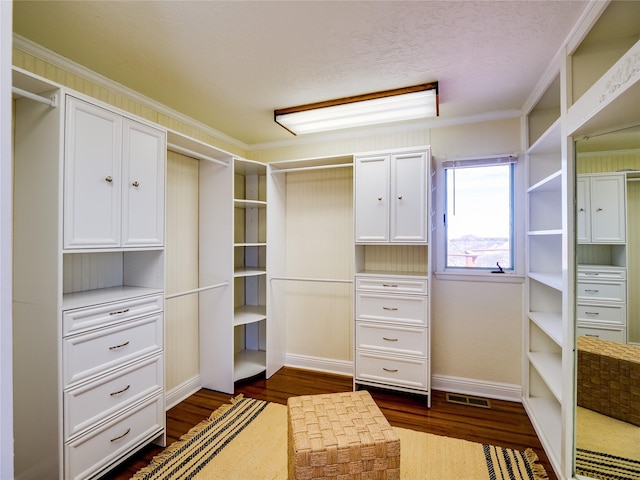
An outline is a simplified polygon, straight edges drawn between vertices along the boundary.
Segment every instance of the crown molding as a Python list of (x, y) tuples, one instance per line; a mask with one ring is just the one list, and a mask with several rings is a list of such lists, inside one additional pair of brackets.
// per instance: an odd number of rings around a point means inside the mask
[(249, 149), (248, 145), (190, 117), (118, 83), (46, 48), (14, 33), (13, 38), (13, 47), (53, 65), (118, 94), (123, 95), (137, 102), (162, 114), (175, 119), (245, 151)]

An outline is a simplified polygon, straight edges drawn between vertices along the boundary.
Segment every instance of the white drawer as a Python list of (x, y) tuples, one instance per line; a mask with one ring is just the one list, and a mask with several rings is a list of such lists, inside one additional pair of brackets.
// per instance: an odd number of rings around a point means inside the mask
[(361, 351), (356, 351), (356, 379), (359, 380), (376, 382), (418, 389), (427, 389), (427, 360), (424, 358), (410, 358), (389, 356)]
[(621, 343), (626, 343), (626, 328), (617, 328), (605, 326), (600, 326), (591, 324), (587, 325), (583, 324), (577, 324), (576, 332), (576, 336), (587, 336), (596, 337), (605, 340), (613, 341)]
[(585, 281), (578, 281), (577, 286), (577, 295), (578, 299), (590, 299), (602, 301), (611, 301), (626, 302), (626, 282), (608, 281), (589, 282)]
[(107, 303), (63, 312), (63, 336), (81, 333), (91, 329), (109, 325), (137, 317), (163, 311), (162, 295), (150, 296), (135, 298), (120, 302)]
[(66, 440), (98, 422), (103, 420), (145, 397), (161, 391), (164, 383), (162, 357), (158, 355), (114, 372), (110, 375), (99, 378), (95, 381), (64, 392), (64, 420), (65, 438)]
[(413, 278), (404, 276), (392, 277), (379, 277), (357, 276), (355, 278), (356, 285), (354, 289), (392, 293), (402, 293), (428, 295), (428, 280), (425, 278)]
[(394, 326), (372, 323), (356, 322), (356, 348), (361, 349), (365, 349), (409, 355), (427, 356), (427, 329), (410, 327)]
[(627, 321), (626, 316), (626, 309), (624, 305), (602, 305), (578, 304), (576, 311), (578, 323), (591, 322), (595, 322), (603, 324), (608, 324), (620, 326), (626, 326)]
[(397, 323), (420, 326), (426, 326), (427, 322), (427, 303), (428, 297), (422, 296), (394, 295), (389, 295), (356, 291), (356, 319), (361, 320)]
[(104, 373), (108, 370), (148, 354), (161, 351), (163, 347), (163, 335), (162, 314), (157, 314), (117, 325), (109, 328), (96, 330), (80, 335), (69, 337), (63, 340), (63, 356), (64, 374), (63, 381), (66, 388), (71, 384), (85, 380), (94, 375)]
[(579, 280), (626, 280), (626, 269), (622, 268), (589, 266), (583, 266), (579, 265), (577, 271), (577, 276)]
[(64, 465), (65, 479), (83, 479), (97, 473), (143, 443), (162, 433), (164, 426), (164, 403), (161, 395), (136, 406), (111, 422), (84, 435), (69, 443), (65, 444), (65, 460)]

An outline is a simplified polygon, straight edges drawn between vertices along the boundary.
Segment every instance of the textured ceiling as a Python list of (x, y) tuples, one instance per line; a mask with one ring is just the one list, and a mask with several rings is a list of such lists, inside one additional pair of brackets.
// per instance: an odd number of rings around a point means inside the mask
[(191, 117), (246, 144), (253, 145), (292, 139), (291, 135), (272, 121), (274, 109), (429, 82), (439, 81), (441, 119), (446, 122), (520, 109), (588, 4), (582, 1), (340, 1), (14, 1), (14, 32), (26, 38)]

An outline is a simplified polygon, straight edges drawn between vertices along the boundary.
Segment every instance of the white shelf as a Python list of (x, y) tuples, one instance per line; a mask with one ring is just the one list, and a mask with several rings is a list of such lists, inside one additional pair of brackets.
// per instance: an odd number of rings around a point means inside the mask
[(234, 309), (234, 325), (244, 325), (258, 322), (266, 319), (266, 306), (262, 305), (255, 306), (249, 305), (245, 305)]
[(558, 402), (562, 402), (562, 358), (561, 354), (550, 353), (546, 352), (529, 352), (528, 356), (532, 366), (536, 369), (547, 386)]
[(267, 167), (265, 163), (258, 162), (253, 160), (234, 158), (234, 172), (238, 174), (245, 175), (266, 175)]
[(562, 317), (560, 313), (534, 312), (529, 312), (528, 315), (529, 319), (534, 323), (559, 346), (561, 347), (563, 338), (562, 329)]
[(562, 425), (563, 425), (560, 404), (551, 398), (537, 397), (529, 397), (523, 399), (523, 405), (525, 408), (536, 432), (550, 461), (557, 471), (559, 470), (561, 451)]
[(527, 151), (528, 154), (537, 154), (556, 153), (560, 154), (561, 150), (561, 120), (557, 119), (531, 146)]
[(62, 310), (67, 310), (85, 307), (91, 305), (100, 304), (123, 300), (150, 295), (163, 293), (163, 289), (141, 287), (123, 286), (115, 287), (77, 292), (63, 295), (62, 306)]
[(240, 380), (254, 376), (259, 374), (266, 370), (266, 352), (259, 350), (241, 350), (234, 355), (234, 382)]
[(546, 230), (534, 230), (527, 232), (527, 235), (532, 236), (543, 236), (562, 235), (562, 232), (563, 233), (561, 229), (550, 229)]
[(234, 199), (234, 207), (239, 208), (266, 208), (267, 203), (266, 201), (256, 200), (238, 199)]
[(545, 272), (529, 272), (528, 275), (531, 279), (535, 280), (543, 284), (558, 290), (562, 290), (562, 277), (561, 273)]
[(556, 191), (560, 192), (562, 187), (562, 172), (563, 171), (559, 170), (544, 178), (528, 188), (527, 191), (529, 193), (533, 193), (545, 191)]
[(245, 267), (243, 268), (239, 268), (234, 271), (234, 277), (244, 277), (255, 276), (266, 275), (266, 269), (257, 267)]

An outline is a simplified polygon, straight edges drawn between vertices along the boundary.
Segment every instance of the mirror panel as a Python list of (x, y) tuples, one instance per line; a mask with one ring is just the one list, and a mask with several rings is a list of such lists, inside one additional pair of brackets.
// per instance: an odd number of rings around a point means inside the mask
[(576, 162), (576, 330), (577, 370), (576, 447), (576, 472), (587, 478), (601, 479), (603, 471), (610, 471), (611, 455), (621, 458), (619, 468), (635, 468), (635, 474), (618, 470), (613, 478), (637, 478), (640, 459), (640, 125), (581, 139), (575, 142)]

